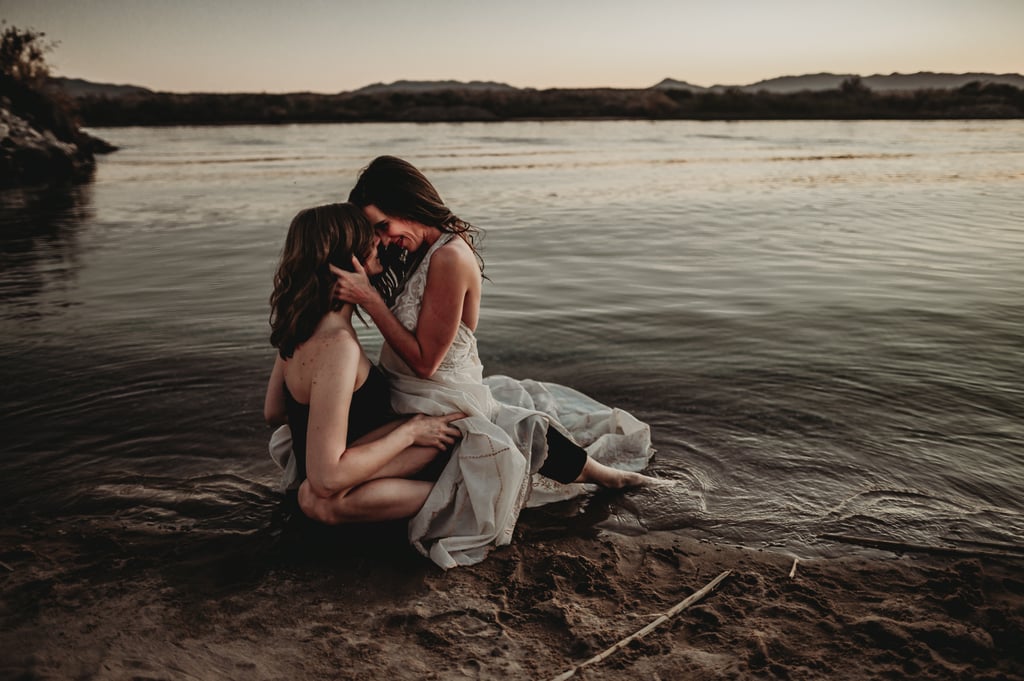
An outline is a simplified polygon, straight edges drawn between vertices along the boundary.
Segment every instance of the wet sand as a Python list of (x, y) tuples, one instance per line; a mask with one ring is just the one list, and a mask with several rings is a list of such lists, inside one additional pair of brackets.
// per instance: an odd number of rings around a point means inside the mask
[(677, 533), (657, 532), (628, 536), (560, 523), (557, 517), (534, 511), (524, 515), (513, 544), (497, 550), (481, 565), (443, 572), (408, 548), (396, 526), (367, 532), (316, 528), (295, 520), (250, 534), (118, 532), (93, 520), (4, 529), (0, 555), (3, 592), (0, 677), (7, 679), (551, 679), (640, 629), (727, 569), (732, 572), (716, 590), (640, 639), (577, 674), (580, 679), (1024, 679), (1024, 561), (1012, 558), (904, 555), (881, 551), (868, 557), (800, 561), (794, 575), (789, 555), (716, 545)]

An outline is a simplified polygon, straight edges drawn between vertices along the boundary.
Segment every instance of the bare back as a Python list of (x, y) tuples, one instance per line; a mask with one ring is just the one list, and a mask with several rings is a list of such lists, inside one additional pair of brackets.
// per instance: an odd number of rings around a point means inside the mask
[(283, 378), (288, 390), (296, 401), (303, 404), (309, 404), (314, 382), (319, 379), (326, 379), (333, 375), (354, 375), (354, 382), (348, 386), (350, 392), (355, 392), (365, 381), (369, 373), (371, 365), (353, 331), (345, 328), (324, 328), (320, 326), (311, 338), (297, 348), (293, 356), (283, 364)]

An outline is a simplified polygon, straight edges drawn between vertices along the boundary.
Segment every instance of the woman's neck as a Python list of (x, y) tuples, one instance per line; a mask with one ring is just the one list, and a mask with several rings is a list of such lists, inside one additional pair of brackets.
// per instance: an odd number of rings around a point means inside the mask
[(324, 321), (332, 325), (340, 324), (350, 327), (352, 326), (352, 317), (355, 309), (355, 305), (351, 303), (344, 303), (340, 309), (328, 312), (324, 317)]
[(422, 235), (424, 244), (426, 244), (427, 248), (433, 246), (443, 233), (439, 228), (433, 227), (425, 227)]

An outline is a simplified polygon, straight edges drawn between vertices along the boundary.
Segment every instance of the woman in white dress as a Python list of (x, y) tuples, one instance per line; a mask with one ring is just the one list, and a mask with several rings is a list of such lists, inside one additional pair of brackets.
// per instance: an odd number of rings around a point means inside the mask
[(372, 285), (360, 263), (353, 261), (354, 273), (331, 267), (338, 279), (336, 297), (357, 304), (369, 314), (385, 340), (379, 363), (391, 382), (393, 408), (399, 413), (443, 414), (461, 411), (469, 416), (455, 423), (463, 433), (448, 463), (418, 514), (409, 523), (410, 540), (417, 549), (445, 568), (479, 562), (493, 546), (508, 544), (522, 506), (569, 498), (583, 491), (586, 483), (615, 489), (652, 483), (655, 479), (639, 474), (652, 456), (649, 428), (625, 412), (601, 404), (565, 386), (499, 376), (484, 377), (474, 334), (479, 319), (482, 283), (482, 263), (473, 245), (476, 228), (453, 215), (426, 177), (405, 160), (382, 155), (363, 170), (348, 200), (360, 206), (385, 243), (403, 248), (419, 260), (391, 307)]

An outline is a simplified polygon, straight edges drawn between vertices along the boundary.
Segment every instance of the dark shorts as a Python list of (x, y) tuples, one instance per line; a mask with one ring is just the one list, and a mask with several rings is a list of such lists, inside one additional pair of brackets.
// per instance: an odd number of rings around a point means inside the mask
[(549, 427), (547, 431), (547, 439), (549, 452), (544, 464), (538, 472), (544, 476), (564, 484), (572, 483), (578, 478), (586, 463), (587, 457), (586, 451), (581, 447), (567, 438), (555, 429)]

